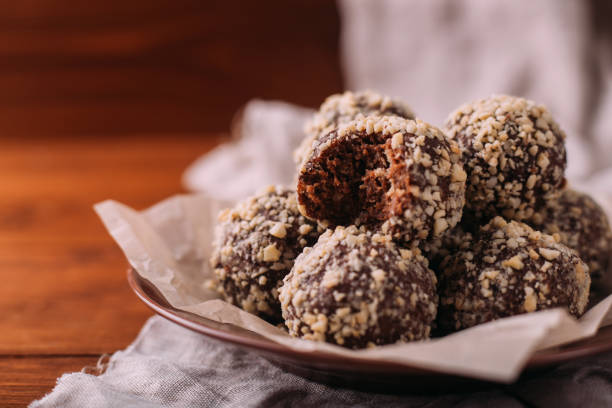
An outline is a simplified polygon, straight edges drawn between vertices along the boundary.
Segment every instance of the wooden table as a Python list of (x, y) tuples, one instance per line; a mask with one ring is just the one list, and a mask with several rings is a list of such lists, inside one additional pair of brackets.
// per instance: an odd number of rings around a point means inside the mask
[(193, 160), (227, 137), (233, 115), (250, 98), (278, 99), (316, 107), (325, 96), (342, 89), (338, 53), (339, 18), (334, 2), (319, 0), (244, 2), (237, 0), (156, 0), (65, 2), (60, 0), (0, 1), (3, 10), (0, 20), (0, 91), (0, 309), (0, 406), (23, 406), (50, 391), (59, 375), (95, 365), (100, 356), (128, 346), (151, 313), (130, 291), (125, 278), (127, 263), (91, 208), (94, 203), (111, 197), (136, 208), (145, 208), (170, 195), (181, 192), (180, 175)]
[(95, 365), (101, 354), (114, 352), (130, 343), (151, 313), (129, 290), (125, 277), (127, 265), (121, 252), (108, 235), (92, 209), (94, 203), (112, 197), (137, 208), (143, 208), (182, 190), (179, 181), (182, 170), (200, 154), (210, 149), (223, 137), (219, 135), (201, 136), (180, 135), (172, 138), (140, 137), (82, 140), (71, 138), (22, 142), (2, 142), (0, 152), (0, 269), (3, 280), (0, 290), (0, 377), (0, 406), (13, 403), (23, 405), (49, 391), (60, 374)]
[(180, 176), (189, 163), (227, 137), (233, 115), (251, 98), (278, 99), (314, 107), (328, 95), (342, 89), (338, 53), (339, 19), (334, 1), (318, 0), (247, 2), (236, 0), (103, 0), (70, 3), (59, 0), (0, 1), (3, 11), (0, 17), (0, 91), (0, 311), (0, 406), (23, 406), (50, 391), (59, 375), (95, 365), (101, 355), (127, 347), (151, 313), (131, 292), (125, 278), (127, 264), (121, 252), (108, 235), (92, 209), (92, 205), (109, 197), (140, 209), (181, 191)]

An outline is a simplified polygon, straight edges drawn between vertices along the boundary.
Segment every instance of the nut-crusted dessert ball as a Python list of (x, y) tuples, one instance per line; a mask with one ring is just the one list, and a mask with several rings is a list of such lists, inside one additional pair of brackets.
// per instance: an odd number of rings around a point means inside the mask
[(247, 311), (273, 321), (280, 321), (281, 313), (278, 298), (278, 289), (284, 277), (291, 269), (295, 259), (305, 247), (314, 244), (321, 232), (315, 223), (306, 219), (298, 212), (295, 192), (287, 188), (270, 186), (261, 193), (245, 200), (232, 209), (224, 210), (219, 216), (220, 222), (215, 231), (214, 249), (211, 261), (217, 280), (217, 288), (227, 301), (238, 306)]
[(530, 223), (536, 228), (550, 234), (558, 233), (562, 243), (577, 251), (582, 260), (589, 266), (591, 278), (595, 282), (601, 280), (607, 273), (612, 252), (612, 234), (607, 216), (601, 207), (588, 195), (569, 189), (565, 189), (557, 200), (551, 200), (531, 218)]
[(413, 244), (421, 240), (441, 236), (446, 230), (455, 226), (460, 219), (465, 199), (465, 186), (466, 174), (461, 163), (458, 146), (438, 129), (426, 123), (394, 117), (371, 116), (345, 124), (316, 140), (299, 169), (297, 188), (300, 212), (309, 218), (328, 222), (334, 225), (366, 225), (391, 235), (402, 244)]
[(429, 260), (429, 266), (438, 276), (446, 265), (449, 259), (452, 259), (452, 255), (456, 254), (457, 252), (469, 249), (474, 243), (474, 235), (465, 228), (461, 222), (453, 228), (447, 231), (440, 237), (427, 241), (423, 241), (419, 246), (423, 254)]
[(292, 270), (285, 278), (280, 294), (283, 317), (291, 335), (311, 340), (326, 341), (350, 348), (358, 348), (427, 338), (436, 315), (437, 303), (436, 278), (418, 249), (401, 249), (387, 236), (350, 226), (326, 231), (312, 248), (308, 248), (298, 257)]
[(466, 197), (467, 207), (490, 218), (498, 213), (509, 219), (526, 220), (533, 214), (535, 208), (548, 199), (555, 198), (564, 183), (564, 171), (566, 166), (565, 135), (544, 106), (522, 98), (500, 95), (461, 106), (447, 120), (446, 127), (448, 136), (458, 141), (462, 151), (466, 171), (468, 175)]
[(575, 252), (559, 242), (559, 237), (546, 234), (534, 230), (525, 224), (516, 221), (506, 222), (502, 217), (496, 217), (481, 229), (477, 242), (471, 249), (460, 251), (449, 261), (440, 278), (440, 305), (438, 322), (441, 329), (446, 332), (466, 328), (503, 317), (557, 307), (565, 307), (574, 316), (582, 315), (588, 302), (590, 283), (588, 266), (577, 256)]
[(294, 159), (297, 164), (301, 163), (313, 142), (318, 136), (322, 136), (327, 133), (340, 124), (347, 123), (358, 118), (373, 115), (384, 116), (391, 115), (402, 117), (408, 119), (415, 119), (413, 111), (406, 104), (401, 101), (393, 99), (375, 92), (366, 90), (367, 91), (353, 92), (348, 91), (341, 94), (335, 94), (328, 97), (321, 106), (318, 112), (314, 115), (313, 119), (306, 124), (305, 128), (305, 132), (307, 136), (303, 141), (298, 149), (294, 153)]
[(446, 230), (442, 236), (421, 242), (419, 246), (424, 256), (428, 259), (430, 268), (436, 272), (437, 276), (440, 276), (441, 270), (446, 267), (449, 261), (457, 252), (469, 249), (473, 246), (480, 230), (487, 222), (476, 217), (474, 213), (464, 207), (462, 217), (460, 221), (454, 228)]

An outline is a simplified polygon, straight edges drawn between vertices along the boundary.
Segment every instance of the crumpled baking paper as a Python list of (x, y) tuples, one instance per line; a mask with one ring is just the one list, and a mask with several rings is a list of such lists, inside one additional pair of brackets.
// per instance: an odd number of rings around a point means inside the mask
[[(245, 107), (238, 131), (241, 137), (229, 144), (221, 146), (195, 163), (186, 171), (183, 181), (188, 188), (202, 192), (171, 197), (141, 212), (111, 200), (96, 204), (95, 209), (111, 235), (123, 251), (129, 263), (144, 278), (151, 282), (173, 307), (219, 322), (232, 324), (250, 330), (291, 349), (309, 352), (324, 351), (335, 355), (356, 357), (365, 360), (386, 361), (445, 373), (501, 382), (511, 382), (517, 378), (527, 361), (537, 351), (593, 336), (599, 328), (612, 323), (612, 295), (591, 308), (580, 320), (575, 320), (562, 309), (554, 309), (502, 319), (455, 333), (446, 337), (411, 343), (390, 345), (356, 351), (329, 344), (292, 338), (287, 333), (263, 320), (219, 299), (216, 293), (208, 289), (205, 282), (213, 276), (209, 263), (214, 228), (219, 211), (265, 185), (275, 183), (290, 184), (296, 175), (291, 153), (303, 137), (301, 127), (312, 111), (277, 102), (254, 101)], [(605, 205), (610, 202), (604, 193)]]

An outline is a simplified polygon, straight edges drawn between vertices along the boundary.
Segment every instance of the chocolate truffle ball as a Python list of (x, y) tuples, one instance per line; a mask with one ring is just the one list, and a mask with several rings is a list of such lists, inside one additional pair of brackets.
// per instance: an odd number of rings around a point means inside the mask
[(544, 207), (534, 214), (529, 223), (538, 229), (549, 234), (558, 233), (563, 244), (577, 251), (582, 260), (589, 266), (591, 277), (594, 283), (603, 280), (608, 271), (610, 258), (612, 254), (612, 234), (607, 216), (600, 206), (588, 195), (566, 188), (558, 199), (547, 201)]
[(436, 315), (437, 303), (436, 278), (418, 249), (401, 249), (387, 236), (350, 226), (326, 231), (312, 248), (308, 248), (298, 257), (292, 270), (285, 278), (280, 294), (283, 317), (291, 335), (311, 340), (331, 342), (348, 348), (358, 348), (427, 338)]
[(303, 141), (298, 149), (294, 153), (294, 160), (298, 165), (303, 160), (313, 142), (318, 136), (322, 136), (329, 132), (340, 124), (347, 123), (358, 118), (372, 115), (385, 116), (389, 115), (402, 117), (408, 119), (415, 119), (413, 111), (406, 104), (401, 101), (392, 99), (387, 96), (382, 95), (375, 92), (367, 90), (353, 93), (349, 91), (339, 94), (332, 95), (327, 98), (321, 106), (318, 112), (314, 115), (313, 119), (306, 124), (305, 128), (305, 132), (307, 136)]
[(309, 218), (327, 222), (333, 225), (366, 225), (371, 228), (379, 228), (383, 233), (391, 235), (402, 244), (413, 244), (421, 240), (441, 236), (446, 230), (455, 226), (460, 219), (465, 199), (465, 186), (466, 174), (461, 163), (458, 146), (438, 129), (421, 121), (408, 120), (397, 117), (383, 117), (371, 116), (344, 124), (315, 141), (300, 168), (297, 188), (300, 212)]
[(272, 321), (280, 321), (281, 313), (278, 298), (278, 289), (284, 277), (291, 269), (295, 259), (301, 252), (303, 248), (314, 244), (321, 232), (315, 223), (305, 218), (298, 212), (295, 192), (287, 188), (270, 186), (261, 193), (245, 200), (232, 209), (224, 210), (219, 216), (219, 224), (216, 229), (211, 264), (217, 279), (217, 288), (227, 301), (243, 309)]
[(430, 268), (439, 276), (440, 272), (448, 261), (454, 255), (460, 251), (469, 249), (474, 243), (474, 237), (472, 233), (466, 230), (461, 222), (453, 228), (447, 231), (440, 237), (427, 241), (423, 241), (419, 246), (424, 256), (428, 259)]
[(588, 302), (590, 279), (588, 266), (577, 256), (575, 252), (559, 242), (559, 237), (546, 234), (534, 230), (527, 225), (516, 221), (506, 222), (502, 217), (496, 217), (481, 229), (476, 244), (470, 249), (460, 251), (449, 261), (440, 278), (440, 296), (439, 327), (445, 332), (462, 329), (504, 317), (556, 307), (565, 307), (574, 317), (582, 315)]
[(466, 197), (467, 208), (490, 218), (499, 214), (509, 219), (524, 220), (532, 216), (535, 208), (545, 201), (556, 197), (564, 182), (564, 171), (566, 166), (565, 135), (544, 106), (522, 98), (500, 95), (462, 106), (449, 116), (446, 124), (447, 134), (458, 142), (462, 151), (466, 171), (468, 175)]

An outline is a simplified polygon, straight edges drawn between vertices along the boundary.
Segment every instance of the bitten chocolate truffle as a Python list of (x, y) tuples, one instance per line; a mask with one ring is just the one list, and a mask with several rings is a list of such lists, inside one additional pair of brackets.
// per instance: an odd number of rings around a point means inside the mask
[(280, 305), (278, 299), (278, 289), (284, 277), (291, 269), (295, 259), (301, 252), (303, 248), (314, 244), (321, 232), (315, 223), (305, 218), (298, 212), (295, 192), (287, 188), (270, 186), (261, 193), (238, 204), (235, 208), (224, 210), (219, 216), (219, 224), (216, 229), (211, 261), (217, 280), (217, 288), (227, 301), (243, 309), (272, 321), (280, 321), (281, 317)]
[(358, 348), (427, 338), (436, 315), (437, 305), (436, 278), (418, 249), (401, 249), (387, 236), (350, 226), (326, 231), (312, 248), (308, 248), (298, 257), (292, 270), (285, 278), (280, 294), (283, 317), (291, 335), (311, 340), (331, 342), (348, 348)]
[(579, 317), (585, 310), (589, 295), (590, 279), (588, 266), (571, 249), (560, 243), (558, 235), (550, 235), (534, 230), (527, 225), (516, 221), (506, 222), (502, 217), (496, 217), (481, 229), (476, 243), (472, 248), (458, 252), (448, 263), (440, 278), (440, 306), (438, 324), (443, 333), (466, 328), (500, 318), (557, 307), (565, 307), (573, 315)]
[(564, 172), (566, 165), (565, 135), (544, 106), (522, 98), (500, 95), (462, 106), (450, 115), (446, 124), (447, 135), (458, 142), (462, 151), (466, 171), (468, 175), (466, 196), (467, 208), (475, 211), (480, 217), (491, 218), (498, 214), (510, 219), (523, 220), (530, 218), (537, 207), (547, 200), (556, 198), (564, 182)]
[(607, 216), (601, 207), (588, 195), (569, 189), (565, 189), (557, 200), (551, 200), (531, 218), (530, 223), (536, 228), (550, 234), (558, 233), (562, 243), (577, 251), (582, 260), (589, 266), (591, 277), (594, 283), (602, 280), (608, 273), (610, 258), (612, 254), (612, 234)]
[(397, 116), (413, 120), (415, 116), (411, 109), (403, 102), (399, 100), (390, 98), (372, 91), (367, 90), (353, 93), (349, 91), (339, 94), (332, 95), (327, 98), (313, 117), (313, 119), (307, 123), (304, 130), (307, 136), (303, 141), (298, 149), (294, 153), (294, 159), (297, 164), (300, 164), (308, 152), (308, 150), (316, 138), (324, 135), (340, 124), (347, 123), (358, 118), (362, 118), (369, 115), (388, 116)]
[(300, 212), (309, 218), (327, 222), (333, 225), (365, 225), (391, 235), (402, 244), (412, 245), (421, 240), (441, 236), (446, 230), (455, 226), (460, 219), (465, 200), (465, 186), (466, 174), (463, 169), (457, 144), (448, 138), (438, 129), (421, 121), (408, 120), (397, 117), (383, 117), (372, 116), (347, 123), (316, 140), (300, 168), (297, 188)]

